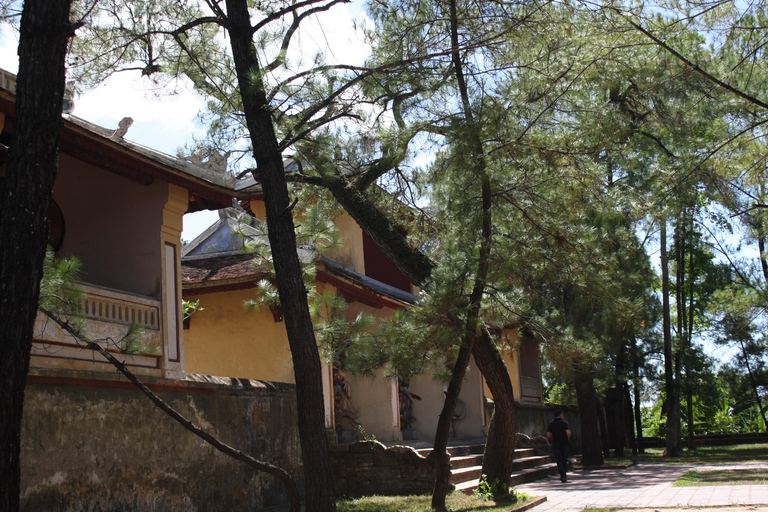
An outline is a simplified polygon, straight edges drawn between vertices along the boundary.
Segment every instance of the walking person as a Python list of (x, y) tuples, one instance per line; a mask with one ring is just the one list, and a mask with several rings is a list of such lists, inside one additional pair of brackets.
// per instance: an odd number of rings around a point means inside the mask
[(571, 431), (568, 423), (564, 418), (564, 412), (560, 410), (556, 410), (554, 419), (550, 421), (547, 430), (547, 437), (551, 439), (553, 452), (560, 476), (561, 483), (567, 482), (567, 462), (569, 447), (569, 440), (571, 436)]

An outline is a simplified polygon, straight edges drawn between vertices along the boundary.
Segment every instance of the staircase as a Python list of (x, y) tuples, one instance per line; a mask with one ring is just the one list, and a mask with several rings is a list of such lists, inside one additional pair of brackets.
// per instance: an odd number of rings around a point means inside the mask
[[(470, 494), (477, 488), (481, 474), (484, 445), (479, 444), (459, 446), (448, 446), (448, 452), (451, 457), (451, 478), (450, 483), (454, 485), (456, 490)], [(557, 467), (550, 455), (536, 456), (533, 448), (521, 448), (514, 451), (513, 471), (509, 484), (513, 486), (558, 474)], [(419, 449), (419, 454), (426, 457), (432, 449)]]

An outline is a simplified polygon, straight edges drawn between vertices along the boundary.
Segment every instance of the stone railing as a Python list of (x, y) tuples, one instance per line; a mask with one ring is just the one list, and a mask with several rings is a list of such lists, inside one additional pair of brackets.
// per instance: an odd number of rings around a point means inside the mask
[[(125, 347), (121, 344), (131, 324), (136, 324), (143, 329), (140, 339), (141, 351), (136, 354), (121, 354), (121, 359), (131, 366), (159, 369), (162, 343), (162, 333), (160, 329), (161, 300), (155, 299), (87, 284), (79, 284), (85, 295), (70, 312), (62, 312), (62, 316), (70, 318), (74, 316), (85, 320), (85, 332), (89, 339), (96, 341), (108, 350), (117, 352)], [(37, 359), (32, 362), (32, 366), (79, 369), (83, 366), (73, 361), (87, 361), (93, 363), (101, 363), (105, 361), (98, 353), (84, 348), (83, 344), (64, 331), (42, 314), (38, 314), (35, 325), (32, 355), (46, 360)], [(62, 359), (74, 362), (65, 363)]]

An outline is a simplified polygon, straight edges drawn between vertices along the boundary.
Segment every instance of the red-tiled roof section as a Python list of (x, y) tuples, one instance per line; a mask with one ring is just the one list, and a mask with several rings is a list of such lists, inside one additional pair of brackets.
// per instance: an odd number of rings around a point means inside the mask
[(253, 263), (254, 255), (245, 254), (232, 255), (182, 261), (182, 285), (190, 285), (208, 283), (213, 283), (244, 278), (254, 278), (264, 274), (264, 270), (256, 267)]

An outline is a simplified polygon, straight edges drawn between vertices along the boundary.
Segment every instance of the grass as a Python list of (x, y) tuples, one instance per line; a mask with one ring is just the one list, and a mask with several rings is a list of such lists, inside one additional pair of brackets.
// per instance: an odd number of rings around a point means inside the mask
[(664, 457), (664, 450), (660, 448), (646, 448), (645, 454), (631, 455), (631, 449), (625, 449), (625, 457), (605, 457), (605, 465), (624, 465), (634, 462), (656, 462), (676, 464), (704, 464), (738, 462), (757, 461), (763, 461), (768, 459), (768, 443), (764, 444), (749, 444), (722, 446), (699, 447), (694, 450), (685, 450), (681, 456), (676, 458)]
[(768, 469), (758, 469), (747, 469), (717, 470), (701, 471), (693, 470), (685, 472), (674, 484), (675, 487), (700, 486), (731, 485), (768, 484)]
[[(378, 496), (364, 497), (357, 499), (337, 501), (337, 512), (431, 512), (431, 496), (426, 494), (421, 496)], [(514, 503), (504, 503), (498, 504), (492, 501), (487, 501), (455, 491), (447, 496), (446, 503), (448, 510), (455, 512), (473, 512), (477, 511), (490, 512), (510, 512), (524, 506), (535, 499), (525, 496)]]

